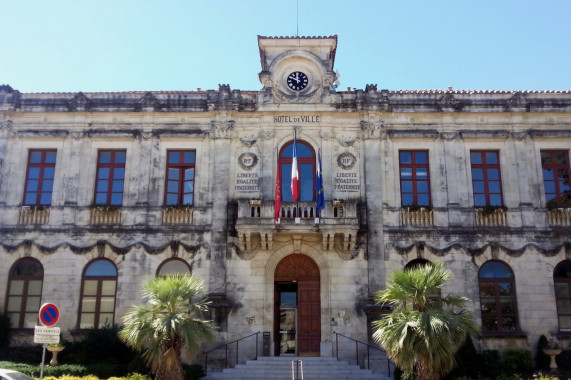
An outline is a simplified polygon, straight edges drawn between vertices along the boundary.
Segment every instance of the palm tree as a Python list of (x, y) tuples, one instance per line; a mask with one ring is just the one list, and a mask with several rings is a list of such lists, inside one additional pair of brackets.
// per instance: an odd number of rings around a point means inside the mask
[(413, 370), (416, 366), (418, 379), (429, 380), (438, 379), (451, 371), (455, 365), (454, 354), (469, 335), (477, 333), (479, 329), (472, 315), (465, 307), (466, 298), (455, 295), (441, 296), (441, 289), (444, 283), (453, 277), (451, 272), (445, 269), (442, 263), (395, 271), (385, 290), (379, 291), (376, 296), (376, 303), (386, 304), (392, 307), (392, 311), (381, 319), (373, 323), (374, 333), (372, 338), (387, 351), (387, 355), (403, 370)]
[(201, 313), (207, 311), (207, 302), (203, 299), (197, 302), (192, 302), (192, 298), (198, 296), (202, 290), (202, 282), (196, 277), (188, 275), (175, 274), (167, 276), (146, 279), (142, 285), (142, 295), (145, 305), (134, 305), (130, 311), (121, 318), (124, 324), (119, 333), (120, 338), (129, 346), (143, 352), (144, 359), (156, 375), (155, 380), (183, 380), (181, 350), (185, 350), (189, 357), (198, 352), (202, 342), (214, 340), (215, 332), (213, 324), (200, 318)]

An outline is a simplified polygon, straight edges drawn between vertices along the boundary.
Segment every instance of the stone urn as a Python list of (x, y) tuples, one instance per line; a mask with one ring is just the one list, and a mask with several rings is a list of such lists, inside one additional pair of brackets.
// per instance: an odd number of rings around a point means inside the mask
[(51, 352), (52, 352), (52, 358), (49, 363), (51, 367), (52, 366), (53, 367), (58, 365), (57, 356), (59, 352), (63, 351), (65, 347), (63, 346), (47, 346), (47, 350)]
[(558, 367), (556, 363), (556, 356), (560, 354), (563, 350), (559, 348), (545, 348), (541, 350), (546, 354), (549, 355), (551, 360), (550, 365), (550, 369), (553, 371), (557, 370)]

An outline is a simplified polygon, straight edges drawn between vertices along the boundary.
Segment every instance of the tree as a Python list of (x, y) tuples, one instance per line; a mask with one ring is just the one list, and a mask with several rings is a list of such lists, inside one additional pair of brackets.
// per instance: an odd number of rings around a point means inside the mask
[(452, 274), (440, 263), (395, 271), (385, 290), (379, 291), (376, 296), (376, 303), (386, 304), (392, 307), (392, 311), (381, 319), (373, 323), (374, 333), (372, 338), (387, 351), (387, 355), (403, 370), (412, 370), (416, 367), (419, 379), (428, 380), (438, 379), (451, 371), (455, 365), (454, 354), (469, 335), (477, 333), (479, 329), (472, 315), (465, 307), (466, 298), (452, 294), (442, 297), (441, 292), (442, 285), (452, 278)]
[(129, 346), (139, 351), (143, 351), (143, 357), (156, 375), (155, 380), (183, 380), (181, 353), (183, 349), (190, 356), (198, 352), (200, 348), (200, 344), (206, 341), (213, 341), (215, 337), (215, 329), (212, 323), (204, 320), (199, 316), (207, 310), (207, 303), (205, 299), (195, 302), (191, 301), (193, 297), (197, 297), (202, 291), (202, 283), (198, 278), (188, 275), (175, 274), (164, 277), (149, 278), (143, 282), (141, 295), (146, 304), (134, 305), (130, 311), (121, 318), (124, 324), (119, 334), (121, 339)]

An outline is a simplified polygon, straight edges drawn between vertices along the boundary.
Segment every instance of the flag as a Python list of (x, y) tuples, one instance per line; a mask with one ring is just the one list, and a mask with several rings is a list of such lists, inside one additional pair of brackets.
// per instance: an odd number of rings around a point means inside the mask
[(325, 209), (325, 201), (323, 183), (321, 157), (320, 150), (318, 153), (318, 160), (317, 164), (315, 184), (316, 196), (316, 208), (317, 214), (319, 217), (321, 210)]
[(281, 167), (279, 161), (279, 156), (276, 162), (276, 163), (277, 163), (275, 191), (275, 199), (274, 208), (275, 206), (274, 214), (274, 218), (276, 222), (279, 222), (281, 209)]
[(291, 178), (291, 184), (292, 202), (297, 202), (299, 194), (298, 193), (298, 187), (299, 177), (297, 161), (296, 142), (296, 131), (294, 128), (294, 134), (293, 153), (292, 157)]

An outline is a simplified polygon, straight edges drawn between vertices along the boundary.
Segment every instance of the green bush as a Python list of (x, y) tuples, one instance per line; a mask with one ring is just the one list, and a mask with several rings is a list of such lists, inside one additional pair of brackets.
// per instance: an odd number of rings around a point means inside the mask
[(571, 350), (563, 350), (556, 358), (556, 362), (559, 368), (566, 371), (571, 371)]
[(185, 380), (197, 380), (204, 376), (204, 371), (202, 366), (198, 364), (189, 365), (185, 364), (183, 364), (183, 376)]
[[(49, 376), (60, 377), (67, 374), (77, 376), (85, 376), (89, 374), (88, 370), (85, 366), (64, 364), (54, 367), (44, 366), (44, 375)], [(0, 367), (2, 368), (15, 370), (26, 374), (32, 377), (40, 378), (41, 366), (38, 364), (32, 365), (32, 364), (5, 362), (0, 362)]]
[(472, 340), (470, 336), (468, 336), (464, 343), (459, 349), (455, 355), (457, 366), (446, 378), (454, 378), (456, 379), (465, 377), (469, 378), (477, 374), (481, 366), (480, 362), (481, 358), (479, 353), (476, 350), (473, 344)]
[(498, 350), (485, 350), (481, 352), (481, 362), (480, 369), (479, 373), (481, 377), (491, 379), (495, 379), (502, 375), (503, 370), (502, 365), (502, 358)]
[(527, 350), (517, 350), (513, 349), (504, 351), (502, 358), (502, 362), (503, 372), (507, 375), (514, 374), (518, 374), (525, 377), (532, 375), (534, 367), (534, 363), (532, 357), (531, 351)]
[(10, 337), (9, 332), (10, 334), (11, 321), (9, 315), (5, 313), (0, 313), (0, 349), (8, 347), (10, 342)]
[(114, 326), (89, 330), (82, 340), (71, 343), (66, 343), (66, 349), (62, 352), (58, 358), (60, 362), (64, 363), (85, 364), (96, 364), (100, 363), (117, 364), (121, 364), (130, 363), (137, 354), (120, 340), (118, 336), (118, 328)]

